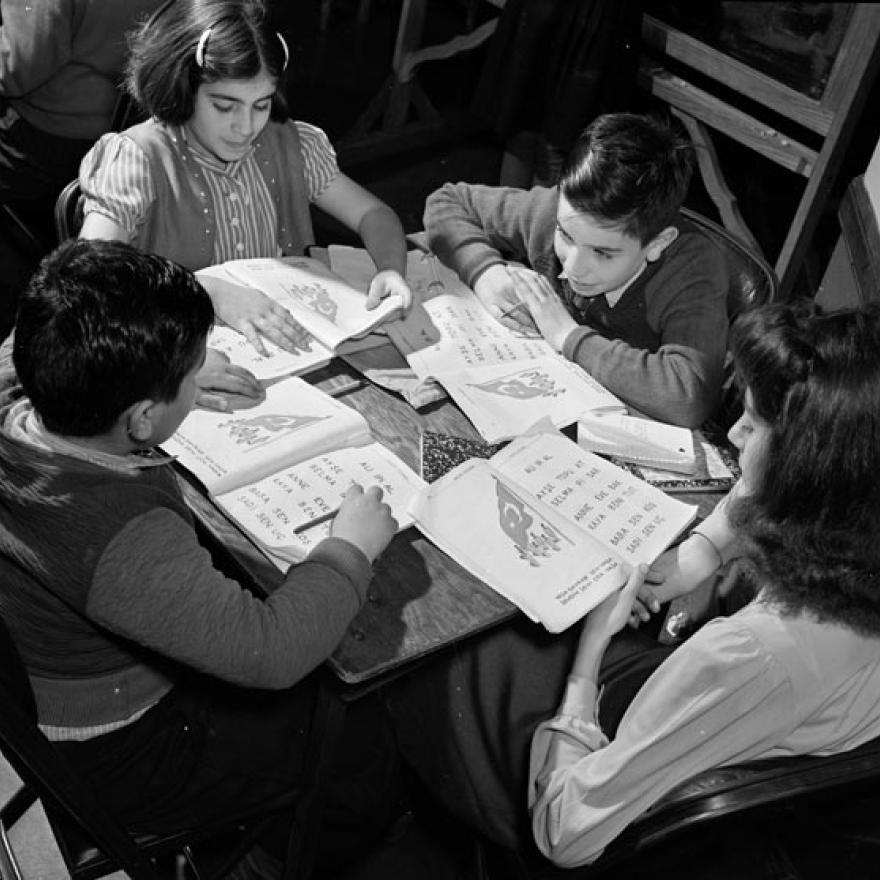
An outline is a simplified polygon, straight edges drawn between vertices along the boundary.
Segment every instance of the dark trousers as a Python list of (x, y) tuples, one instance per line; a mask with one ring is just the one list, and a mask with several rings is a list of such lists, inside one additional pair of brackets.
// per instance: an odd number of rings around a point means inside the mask
[[(388, 688), (386, 696), (402, 755), (424, 786), (452, 815), (497, 843), (510, 848), (530, 847), (531, 837), (527, 808), (528, 763), (531, 739), (536, 726), (556, 713), (573, 660), (580, 629), (577, 625), (561, 635), (552, 635), (523, 617), (510, 624), (470, 640)], [(600, 705), (600, 721), (603, 731), (612, 738), (624, 711), (646, 679), (672, 650), (642, 632), (626, 629), (612, 640), (601, 667), (600, 683), (604, 688)]]
[[(200, 677), (172, 691), (138, 721), (119, 730), (82, 742), (58, 743), (60, 749), (93, 784), (101, 801), (131, 830), (161, 833), (220, 821), (289, 796), (291, 808), (263, 844), (273, 854), (283, 858), (294, 807), (301, 792), (305, 756), (317, 690), (313, 676), (288, 691), (249, 691)], [(394, 740), (385, 711), (377, 698), (368, 696), (349, 705), (330, 771), (319, 860), (331, 865), (368, 847), (392, 821), (401, 799)]]

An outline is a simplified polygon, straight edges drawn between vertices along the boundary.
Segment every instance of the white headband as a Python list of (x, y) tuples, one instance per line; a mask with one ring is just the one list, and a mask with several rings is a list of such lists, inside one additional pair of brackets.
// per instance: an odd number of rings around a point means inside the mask
[(287, 70), (290, 57), (289, 49), (285, 40), (280, 32), (276, 32), (276, 35), (283, 49), (284, 53), (284, 64), (282, 70), (282, 72)]
[[(205, 52), (207, 43), (212, 31), (210, 26), (203, 31), (198, 40), (195, 52), (195, 62), (202, 69), (205, 63)], [(290, 52), (287, 44), (280, 32), (275, 32), (280, 43), (284, 53), (284, 63), (281, 71), (286, 71), (290, 57)]]

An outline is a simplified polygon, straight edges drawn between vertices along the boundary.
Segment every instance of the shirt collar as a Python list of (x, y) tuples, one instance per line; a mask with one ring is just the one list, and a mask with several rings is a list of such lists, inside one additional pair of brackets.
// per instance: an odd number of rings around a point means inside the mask
[(146, 450), (142, 453), (134, 453), (120, 455), (104, 452), (80, 445), (54, 434), (46, 429), (40, 417), (33, 408), (29, 399), (24, 398), (13, 405), (8, 411), (4, 425), (10, 436), (17, 440), (46, 451), (68, 456), (120, 472), (133, 473), (141, 469), (166, 464), (173, 459), (157, 455), (154, 450)]
[(252, 143), (248, 150), (240, 159), (230, 162), (221, 160), (203, 148), (194, 138), (190, 140), (185, 124), (180, 129), (180, 136), (186, 144), (194, 158), (201, 166), (212, 172), (226, 175), (230, 177), (235, 177), (243, 165), (253, 154), (256, 147), (256, 142)]
[[(646, 268), (648, 261), (644, 261), (641, 266), (628, 280), (618, 287), (601, 295), (605, 297), (608, 307), (613, 308), (620, 300), (624, 294), (635, 281), (639, 278)], [(563, 271), (559, 277), (567, 280), (567, 277)], [(573, 295), (574, 289), (570, 288)], [(581, 300), (585, 298), (577, 297)]]

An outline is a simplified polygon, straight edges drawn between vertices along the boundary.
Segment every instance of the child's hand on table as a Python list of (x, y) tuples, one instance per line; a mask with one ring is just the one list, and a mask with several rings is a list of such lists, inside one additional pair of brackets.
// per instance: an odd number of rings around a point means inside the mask
[(206, 277), (201, 281), (212, 300), (217, 317), (244, 335), (258, 352), (265, 356), (267, 352), (261, 337), (268, 339), (283, 349), (292, 353), (311, 350), (312, 337), (292, 316), (286, 309), (260, 291), (216, 277)]
[(484, 271), (474, 283), (474, 293), (490, 314), (506, 327), (516, 333), (533, 337), (539, 334), (526, 306), (519, 301), (511, 274), (507, 266), (502, 264), (495, 264)]
[(561, 352), (566, 337), (578, 326), (548, 280), (532, 270), (519, 267), (510, 267), (509, 272), (516, 297), (527, 309), (540, 333), (556, 352)]
[(243, 397), (256, 403), (265, 398), (265, 390), (255, 377), (245, 368), (231, 364), (227, 355), (215, 349), (208, 348), (204, 365), (197, 375), (196, 380), (199, 390), (195, 405), (209, 409), (223, 411), (231, 409), (229, 397)]
[(398, 529), (398, 522), (391, 514), (391, 510), (388, 504), (382, 502), (382, 490), (374, 485), (365, 490), (358, 484), (353, 484), (349, 489), (331, 526), (331, 535), (348, 541), (360, 549), (371, 563), (386, 547)]
[(406, 316), (413, 304), (413, 293), (405, 279), (396, 269), (386, 269), (377, 273), (371, 281), (367, 297), (366, 306), (367, 310), (375, 309), (383, 299), (395, 295), (399, 297), (401, 302), (400, 317)]

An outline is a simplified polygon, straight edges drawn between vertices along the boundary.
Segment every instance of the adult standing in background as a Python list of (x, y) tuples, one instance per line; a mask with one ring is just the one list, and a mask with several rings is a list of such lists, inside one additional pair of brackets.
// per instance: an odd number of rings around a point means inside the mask
[[(126, 53), (124, 34), (137, 20), (158, 8), (163, 0), (0, 0), (0, 204), (12, 207), (42, 239), (46, 249), (52, 244), (51, 223), (53, 206), (60, 190), (77, 175), (80, 159), (100, 135), (109, 130), (119, 94), (118, 86)], [(6, 268), (0, 287), (0, 330), (5, 336), (12, 324), (18, 289), (35, 266), (39, 253), (24, 253), (5, 227), (0, 230), (0, 255)]]

